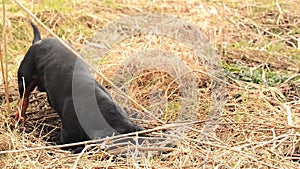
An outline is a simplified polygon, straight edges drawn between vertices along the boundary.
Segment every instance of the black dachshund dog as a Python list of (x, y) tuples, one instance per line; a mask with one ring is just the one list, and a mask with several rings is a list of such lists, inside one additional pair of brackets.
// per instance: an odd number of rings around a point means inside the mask
[(22, 61), (18, 70), (18, 86), (21, 99), (19, 105), (21, 112), (17, 110), (13, 115), (15, 119), (20, 119), (23, 123), (26, 118), (25, 114), (29, 103), (29, 94), (37, 87), (39, 91), (46, 92), (50, 104), (58, 114), (62, 122), (59, 140), (60, 144), (72, 143), (77, 142), (114, 135), (129, 133), (144, 130), (143, 128), (130, 121), (126, 112), (114, 102), (111, 96), (106, 89), (97, 83), (91, 74), (88, 66), (73, 53), (55, 38), (50, 38), (42, 39), (37, 26), (31, 23), (34, 34), (34, 39), (31, 46)]

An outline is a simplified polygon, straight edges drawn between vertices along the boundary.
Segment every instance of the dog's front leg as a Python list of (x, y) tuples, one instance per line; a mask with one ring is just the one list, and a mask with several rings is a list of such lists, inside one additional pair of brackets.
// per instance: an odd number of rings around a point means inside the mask
[(26, 111), (29, 104), (29, 98), (25, 98), (23, 99), (21, 98), (17, 109), (13, 115), (13, 118), (16, 120), (20, 119), (21, 122), (24, 123), (26, 118)]
[(18, 119), (23, 123), (25, 122), (26, 116), (26, 111), (28, 107), (29, 103), (29, 96), (31, 92), (36, 87), (38, 83), (38, 80), (34, 80), (32, 81), (31, 81), (27, 87), (26, 87), (22, 98), (20, 99), (17, 109), (13, 115), (12, 115), (15, 120), (19, 120)]

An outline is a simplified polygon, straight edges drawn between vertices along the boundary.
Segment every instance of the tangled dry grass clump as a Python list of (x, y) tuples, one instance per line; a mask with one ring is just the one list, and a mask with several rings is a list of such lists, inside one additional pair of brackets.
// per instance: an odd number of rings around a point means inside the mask
[[(203, 127), (211, 105), (211, 79), (205, 66), (192, 48), (174, 39), (154, 34), (140, 34), (127, 38), (113, 46), (106, 54), (94, 63), (98, 70), (111, 80), (122, 90), (162, 121), (171, 124), (175, 122), (183, 107), (183, 101), (190, 98), (182, 94), (182, 82), (175, 79), (176, 70), (190, 69), (196, 87), (197, 105), (195, 124), (186, 126), (190, 133), (175, 137), (179, 142), (173, 151), (158, 155), (145, 154), (133, 149), (127, 158), (113, 155), (101, 150), (99, 145), (90, 149), (86, 152), (78, 155), (54, 147), (60, 123), (59, 119), (47, 102), (47, 98), (44, 93), (35, 92), (31, 95), (28, 119), (23, 127), (18, 125), (10, 119), (5, 100), (4, 86), (1, 84), (0, 147), (0, 166), (4, 168), (69, 168), (73, 167), (84, 168), (300, 168), (300, 131), (300, 83), (299, 79), (300, 65), (300, 19), (298, 10), (300, 6), (297, 0), (275, 2), (255, 1), (251, 0), (243, 1), (223, 1), (219, 0), (206, 2), (198, 1), (164, 1), (163, 3), (154, 1), (126, 1), (120, 0), (90, 1), (31, 1), (23, 0), (19, 1), (28, 8), (48, 27), (79, 51), (83, 50), (95, 32), (114, 21), (125, 16), (148, 12), (169, 14), (177, 16), (197, 26), (204, 34), (208, 35), (211, 44), (216, 47), (221, 58), (221, 64), (225, 73), (226, 85), (226, 103), (215, 135), (209, 140), (200, 139)], [(18, 100), (16, 73), (18, 66), (30, 44), (32, 37), (27, 14), (12, 2), (6, 2), (6, 18), (7, 28), (3, 31), (2, 17), (0, 24), (1, 32), (6, 34), (8, 52), (5, 61), (8, 65), (8, 88), (9, 100), (14, 110)], [(111, 92), (114, 98), (129, 114), (134, 121), (150, 129), (161, 126), (169, 131), (171, 127), (153, 119), (144, 117), (143, 110), (118, 92), (100, 76), (96, 76), (97, 80)], [(158, 69), (152, 69), (160, 60), (146, 59), (150, 66), (135, 59), (136, 53), (146, 55), (140, 51), (151, 48), (170, 52), (173, 62)], [(162, 130), (154, 130), (150, 133), (155, 137), (162, 134)], [(51, 35), (41, 28), (43, 38)], [(175, 127), (172, 135), (182, 132)], [(18, 152), (9, 152), (9, 150), (21, 150)], [(159, 55), (152, 51), (152, 56)]]

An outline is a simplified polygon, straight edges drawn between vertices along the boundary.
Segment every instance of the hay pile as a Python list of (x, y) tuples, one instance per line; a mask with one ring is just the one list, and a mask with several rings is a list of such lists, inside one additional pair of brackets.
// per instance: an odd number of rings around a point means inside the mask
[[(175, 15), (195, 25), (208, 36), (212, 45), (217, 47), (225, 74), (226, 84), (226, 103), (213, 137), (206, 141), (202, 139), (201, 131), (206, 124), (210, 110), (211, 100), (218, 97), (212, 94), (213, 88), (211, 75), (218, 76), (213, 70), (219, 70), (217, 59), (207, 58), (207, 53), (199, 58), (194, 48), (181, 41), (158, 34), (142, 32), (124, 39), (115, 45), (107, 44), (109, 49), (104, 57), (91, 57), (93, 65), (121, 89), (160, 120), (166, 123), (172, 123), (185, 120), (198, 120), (196, 124), (187, 126), (189, 132), (182, 135), (184, 129), (178, 128), (170, 136), (180, 136), (179, 142), (174, 151), (156, 156), (152, 156), (136, 151), (130, 151), (131, 156), (126, 158), (114, 156), (100, 150), (100, 147), (90, 149), (88, 153), (78, 155), (52, 147), (55, 143), (60, 123), (58, 117), (48, 104), (44, 93), (33, 92), (28, 113), (28, 119), (23, 126), (18, 126), (10, 119), (5, 102), (3, 85), (1, 87), (0, 146), (1, 150), (0, 165), (6, 168), (69, 168), (73, 167), (84, 168), (196, 168), (298, 168), (300, 159), (299, 140), (300, 93), (299, 70), (300, 65), (299, 38), (300, 17), (297, 12), (300, 6), (296, 1), (282, 1), (278, 3), (268, 3), (250, 1), (225, 1), (201, 2), (197, 1), (169, 2), (160, 3), (152, 1), (140, 2), (132, 1), (90, 1), (58, 2), (46, 1), (42, 2), (21, 1), (44, 23), (57, 34), (83, 53), (99, 29), (124, 16), (147, 12), (157, 12)], [(7, 21), (8, 66), (10, 100), (12, 107), (16, 106), (18, 98), (16, 75), (17, 66), (22, 59), (31, 42), (32, 35), (26, 14), (13, 3), (9, 2), (6, 7)], [(97, 80), (109, 89), (115, 99), (129, 114), (136, 123), (140, 123), (146, 128), (153, 128), (160, 126), (170, 129), (157, 120), (147, 116), (140, 107), (130, 101), (99, 76), (96, 76)], [(3, 153), (7, 150), (23, 150), (37, 147), (41, 149), (11, 153)], [(162, 130), (150, 132), (154, 136), (160, 135)], [(43, 37), (49, 36), (49, 33), (41, 29)], [(104, 40), (98, 37), (97, 42)], [(187, 76), (181, 75), (188, 71)]]

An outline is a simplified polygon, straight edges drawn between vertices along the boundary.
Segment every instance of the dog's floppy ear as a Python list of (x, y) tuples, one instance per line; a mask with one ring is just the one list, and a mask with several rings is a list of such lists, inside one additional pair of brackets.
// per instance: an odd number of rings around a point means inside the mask
[(34, 36), (34, 40), (33, 38), (32, 44), (34, 44), (40, 40), (41, 40), (41, 36), (39, 31), (36, 25), (31, 22), (30, 21), (31, 27), (32, 25)]

